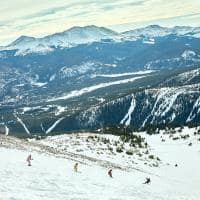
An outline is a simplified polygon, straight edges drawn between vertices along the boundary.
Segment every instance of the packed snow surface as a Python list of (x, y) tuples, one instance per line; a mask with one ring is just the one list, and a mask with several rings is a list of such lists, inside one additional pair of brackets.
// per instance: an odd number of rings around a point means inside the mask
[[(198, 136), (194, 134), (195, 129), (191, 129), (185, 128), (182, 132), (174, 134), (173, 137), (180, 137), (188, 134), (190, 137), (186, 139), (173, 140), (170, 135), (161, 133), (156, 135), (148, 136), (144, 133), (139, 133), (145, 137), (153, 153), (158, 154), (163, 163), (157, 167), (150, 167), (141, 163), (137, 164), (132, 164), (135, 169), (128, 170), (113, 169), (113, 179), (107, 175), (108, 167), (100, 166), (100, 159), (95, 162), (90, 162), (86, 159), (84, 163), (79, 163), (78, 172), (73, 172), (73, 166), (76, 161), (59, 156), (59, 152), (52, 154), (47, 154), (44, 150), (43, 153), (36, 151), (38, 142), (34, 141), (29, 143), (24, 141), (28, 146), (23, 150), (15, 149), (15, 145), (21, 145), (24, 143), (16, 140), (17, 143), (12, 142), (11, 149), (5, 147), (5, 140), (0, 140), (0, 158), (1, 162), (0, 167), (0, 175), (1, 179), (0, 186), (0, 200), (47, 200), (51, 199), (64, 200), (68, 199), (73, 200), (128, 200), (132, 199), (139, 200), (198, 200), (200, 197), (200, 175), (199, 171), (200, 165), (200, 150)], [(57, 140), (70, 143), (69, 136), (75, 141), (76, 135), (48, 137), (48, 138), (39, 142), (51, 145), (54, 141), (54, 148), (60, 148), (56, 144)], [(27, 166), (26, 159), (30, 152), (33, 156), (32, 167)], [(152, 182), (148, 185), (144, 185), (145, 177), (150, 177)], [(111, 139), (116, 139), (116, 136), (112, 136), (106, 135)], [(188, 143), (193, 143), (189, 147)], [(85, 137), (80, 135), (78, 138)], [(73, 159), (77, 158), (74, 155)], [(135, 160), (134, 156), (132, 159)]]

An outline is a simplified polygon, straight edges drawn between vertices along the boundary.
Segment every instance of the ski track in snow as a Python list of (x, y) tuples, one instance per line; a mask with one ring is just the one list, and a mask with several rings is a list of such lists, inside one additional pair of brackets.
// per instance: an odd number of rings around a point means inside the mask
[(187, 82), (189, 83), (193, 78), (198, 77), (200, 73), (200, 69), (195, 69), (193, 70), (179, 74), (177, 77), (177, 78)]
[(54, 124), (50, 127), (49, 128), (46, 132), (46, 134), (50, 133), (64, 118), (65, 117), (63, 117), (54, 122)]
[(157, 110), (158, 111), (154, 114), (157, 116), (165, 116), (169, 111), (173, 105), (175, 101), (180, 94), (184, 92), (185, 91), (180, 90), (180, 91), (173, 90), (175, 91), (173, 91), (167, 95), (164, 96), (164, 102), (161, 104)]
[[(147, 116), (142, 125), (141, 128), (143, 128), (151, 116), (152, 116), (151, 123), (153, 123), (157, 116), (158, 117), (164, 117), (170, 110), (174, 104), (174, 103), (179, 95), (184, 94), (186, 91), (189, 95), (189, 93), (193, 93), (193, 91), (188, 91), (187, 88), (182, 88), (176, 87), (178, 88), (162, 88), (158, 91), (155, 103), (154, 104), (153, 108), (150, 114)], [(171, 117), (171, 122), (176, 117), (175, 113), (173, 113)], [(196, 105), (198, 106), (198, 101), (197, 99)]]
[(176, 114), (173, 112), (171, 116), (170, 122), (173, 122), (176, 117)]
[(136, 80), (141, 79), (147, 76), (138, 76), (140, 77), (135, 77), (128, 79), (121, 80), (112, 82), (102, 83), (88, 87), (78, 90), (71, 91), (70, 93), (64, 96), (59, 97), (55, 98), (53, 98), (46, 101), (50, 102), (60, 100), (64, 100), (69, 99), (75, 97), (77, 97), (90, 92), (103, 88), (115, 85), (123, 84), (136, 81)]
[[(192, 110), (187, 119), (186, 122), (191, 122), (189, 121), (193, 120), (194, 117), (196, 117), (194, 116), (200, 112), (200, 97), (199, 97), (194, 104)], [(196, 113), (194, 113), (194, 111), (197, 107), (198, 109)]]
[(97, 74), (93, 76), (93, 78), (98, 77), (106, 77), (110, 78), (119, 77), (133, 75), (142, 75), (152, 73), (156, 71), (153, 70), (144, 70), (146, 71), (131, 72), (127, 73), (115, 74)]
[(40, 125), (42, 131), (46, 133), (45, 129), (44, 128), (42, 122)]
[(141, 127), (141, 128), (145, 126), (146, 123), (150, 117), (151, 116), (152, 116), (156, 109), (158, 102), (159, 104), (160, 99), (162, 99), (169, 90), (169, 89), (164, 88), (163, 90), (163, 88), (159, 91), (159, 95), (158, 93), (157, 98), (153, 108), (150, 115), (148, 115), (146, 119), (144, 121)]
[(131, 104), (127, 113), (123, 119), (121, 120), (120, 124), (124, 124), (124, 122), (126, 126), (129, 126), (131, 121), (131, 116), (136, 106), (136, 101), (134, 96), (133, 94)]
[(30, 131), (28, 129), (22, 120), (15, 114), (14, 115), (17, 119), (17, 120), (23, 127), (28, 135), (31, 135)]

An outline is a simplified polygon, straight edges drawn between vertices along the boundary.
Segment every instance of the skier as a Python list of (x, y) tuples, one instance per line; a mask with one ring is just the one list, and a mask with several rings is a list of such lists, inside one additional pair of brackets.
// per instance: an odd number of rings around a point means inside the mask
[(32, 155), (31, 157), (31, 153), (27, 158), (26, 161), (28, 162), (28, 166), (31, 166), (31, 160), (33, 160)]
[(149, 184), (151, 181), (152, 180), (148, 177), (147, 177), (145, 182), (142, 184)]
[(78, 170), (78, 163), (75, 163), (74, 167), (74, 171), (77, 172)]
[(112, 174), (112, 170), (111, 168), (108, 172), (108, 175), (112, 178), (113, 178)]

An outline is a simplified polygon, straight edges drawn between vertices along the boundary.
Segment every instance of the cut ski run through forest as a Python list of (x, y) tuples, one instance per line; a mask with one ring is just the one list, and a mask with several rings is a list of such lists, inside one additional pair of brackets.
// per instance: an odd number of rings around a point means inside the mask
[[(45, 200), (50, 199), (65, 200), (67, 199), (72, 200), (128, 200), (132, 199), (139, 200), (197, 200), (200, 196), (199, 185), (200, 187), (200, 176), (199, 172), (200, 166), (200, 157), (199, 136), (194, 134), (195, 129), (184, 128), (182, 135), (190, 135), (189, 139), (182, 139), (172, 140), (169, 136), (162, 133), (150, 136), (145, 133), (139, 133), (145, 138), (149, 145), (152, 153), (161, 159), (161, 164), (156, 167), (145, 165), (141, 162), (139, 158), (135, 158), (133, 163), (128, 165), (124, 162), (123, 155), (120, 159), (116, 154), (116, 159), (109, 160), (105, 155), (100, 159), (84, 149), (87, 145), (83, 143), (79, 145), (86, 151), (83, 153), (73, 153), (73, 146), (70, 146), (70, 141), (67, 135), (49, 137), (40, 141), (27, 141), (21, 140), (7, 136), (0, 136), (0, 175), (1, 179), (0, 186), (0, 200)], [(68, 145), (68, 154), (62, 154), (55, 141), (62, 138), (63, 145)], [(30, 153), (33, 155), (32, 166), (27, 166), (26, 159)], [(73, 167), (76, 162), (79, 162), (78, 172), (74, 172)], [(110, 178), (107, 173), (111, 167), (113, 170), (113, 178)], [(147, 177), (151, 178), (151, 184), (143, 184)], [(114, 136), (108, 135), (106, 136), (115, 139)], [(72, 139), (76, 136), (71, 135)], [(97, 143), (96, 148), (99, 148)]]

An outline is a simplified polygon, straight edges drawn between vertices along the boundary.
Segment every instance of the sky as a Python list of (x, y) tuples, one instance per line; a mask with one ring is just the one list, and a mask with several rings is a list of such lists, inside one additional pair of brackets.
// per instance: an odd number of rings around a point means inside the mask
[(57, 32), (63, 31), (74, 26), (79, 26), (94, 25), (107, 27), (119, 32), (133, 29), (153, 24), (157, 24), (163, 26), (188, 25), (193, 26), (200, 26), (200, 0), (4, 0), (0, 0), (0, 45), (5, 45), (9, 43), (22, 35), (37, 37), (42, 37)]

